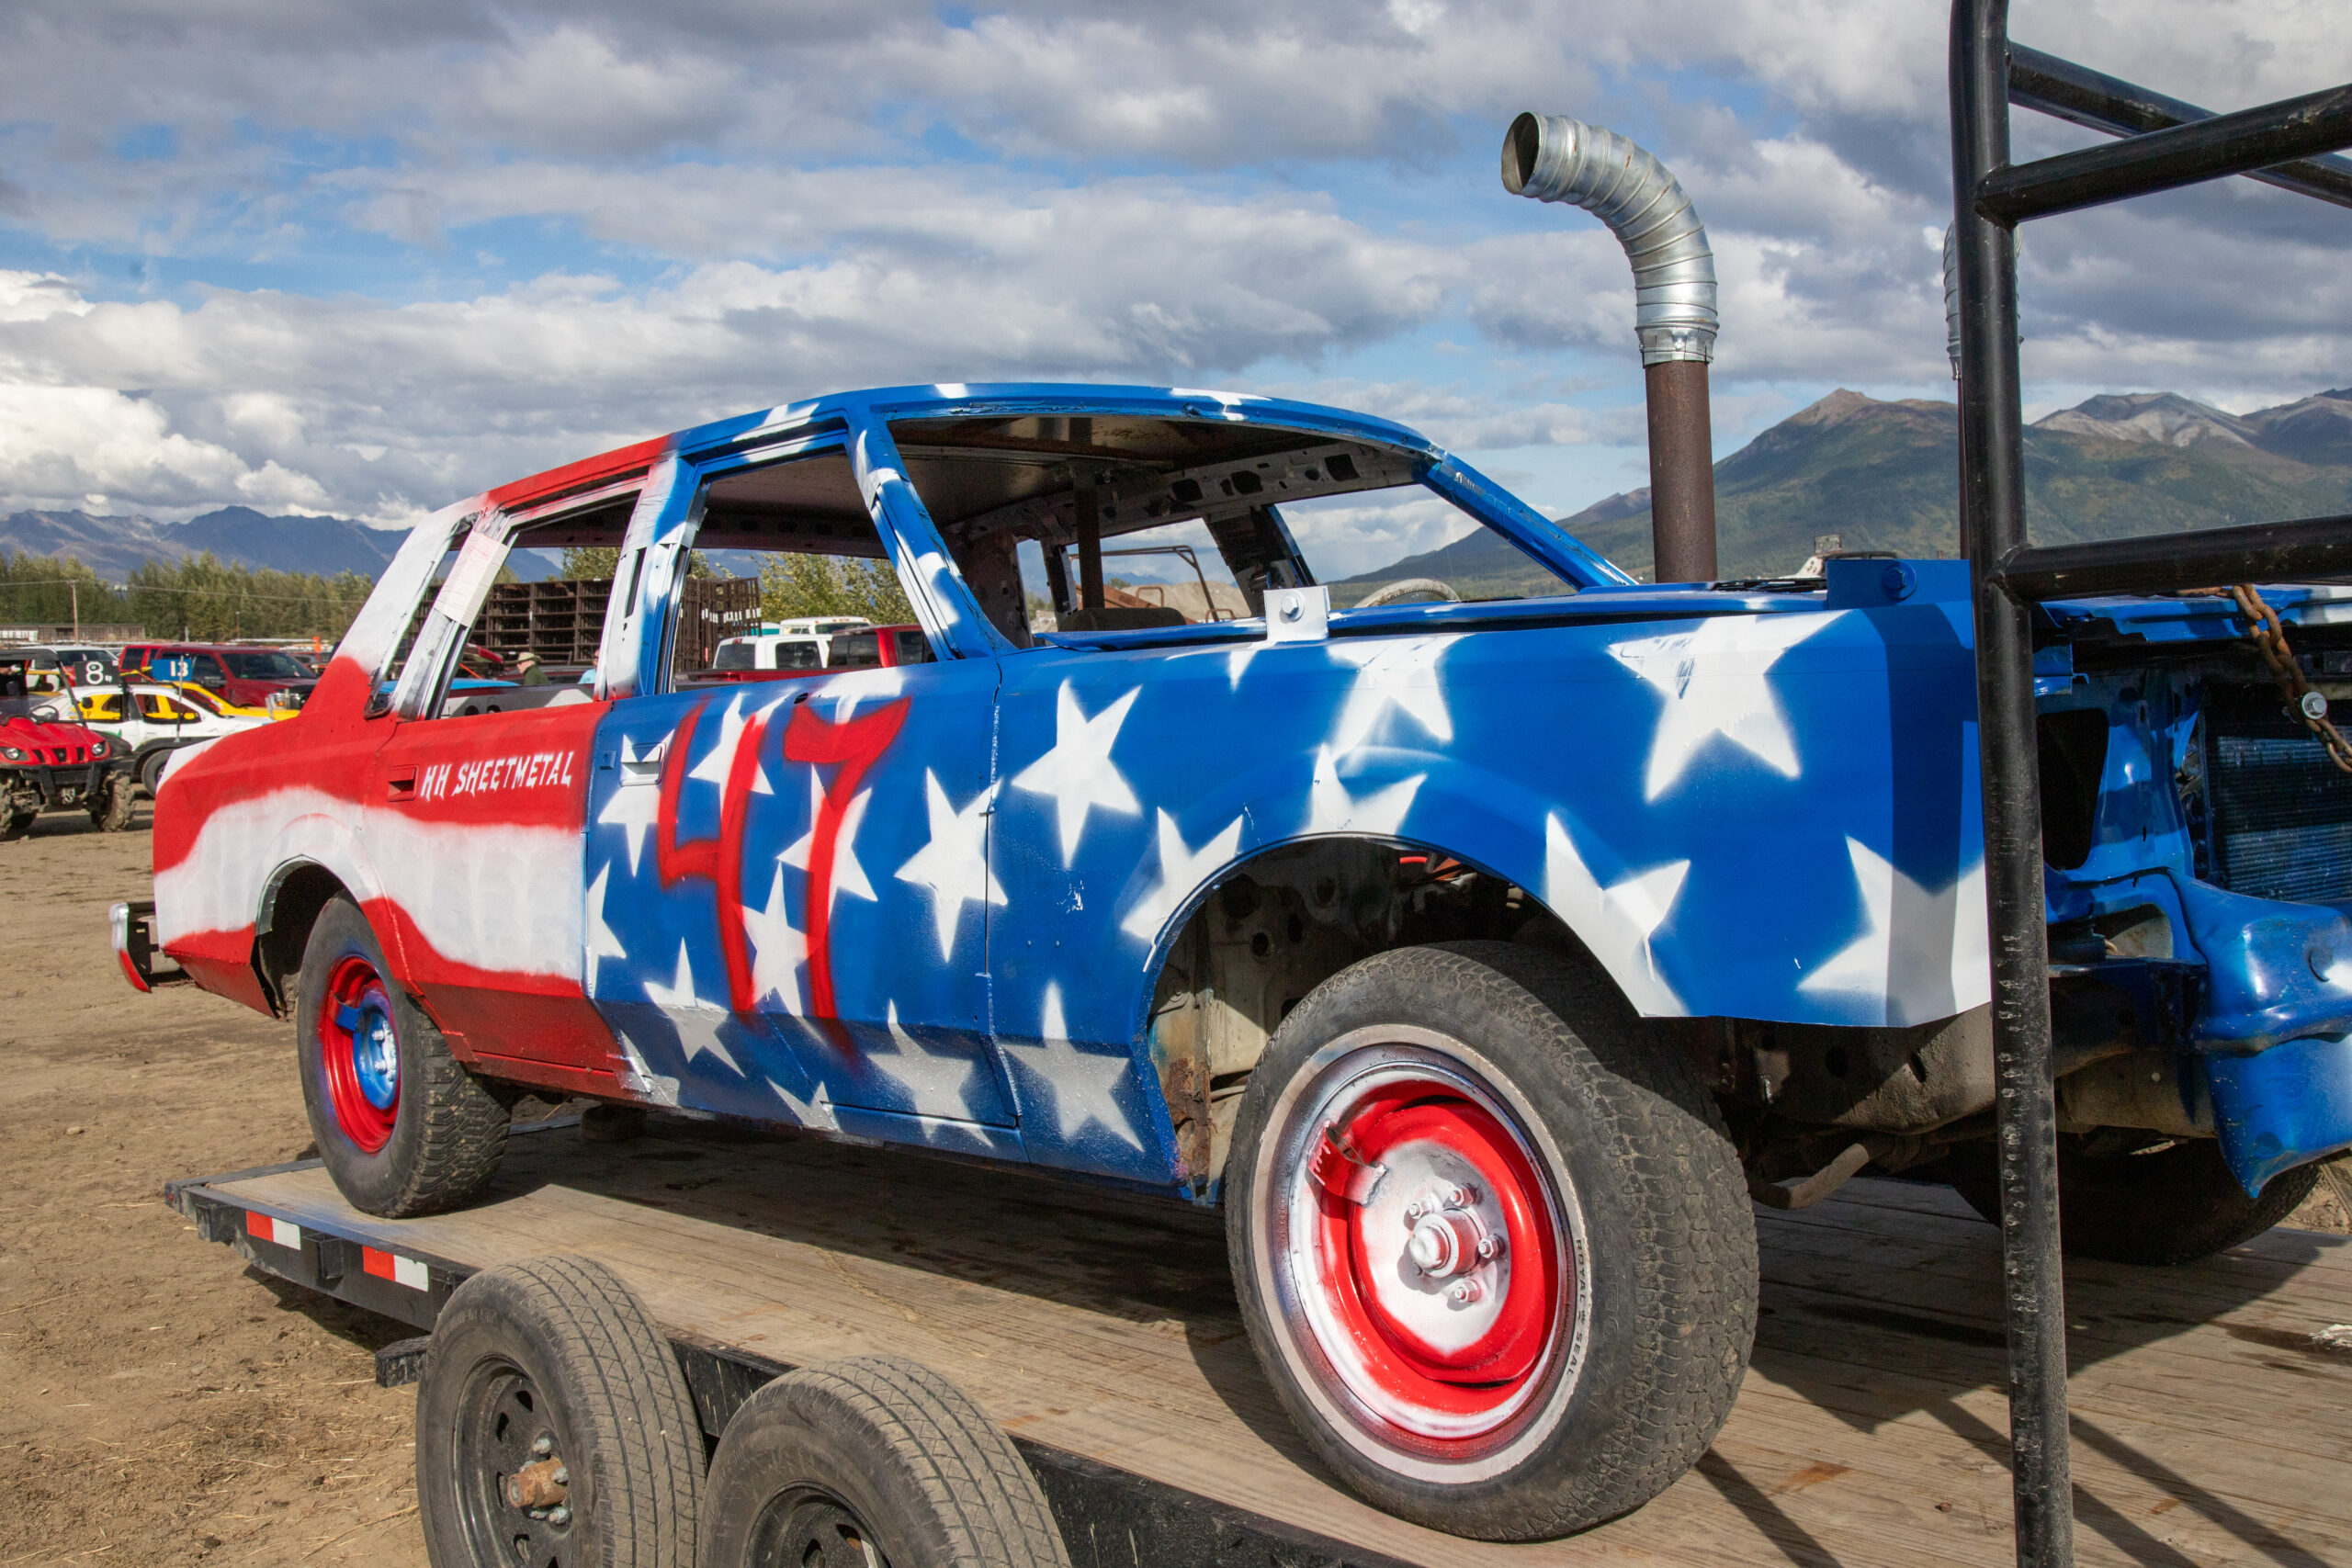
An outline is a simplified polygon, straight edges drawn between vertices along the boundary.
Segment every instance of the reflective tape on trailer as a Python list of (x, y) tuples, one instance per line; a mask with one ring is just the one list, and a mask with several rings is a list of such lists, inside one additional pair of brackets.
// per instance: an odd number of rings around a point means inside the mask
[(247, 1232), (252, 1237), (299, 1252), (302, 1245), (302, 1231), (299, 1224), (277, 1219), (256, 1211), (248, 1211), (246, 1216)]
[(426, 1263), (370, 1247), (363, 1247), (363, 1266), (367, 1273), (419, 1291), (430, 1289), (429, 1272)]

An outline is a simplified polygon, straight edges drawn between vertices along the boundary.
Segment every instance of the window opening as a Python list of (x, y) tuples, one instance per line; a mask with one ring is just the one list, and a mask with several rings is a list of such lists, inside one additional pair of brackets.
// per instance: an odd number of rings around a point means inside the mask
[(828, 447), (726, 473), (706, 481), (684, 581), (676, 596), (670, 685), (673, 690), (808, 678), (829, 671), (927, 662), (933, 657), (842, 448)]
[(1327, 583), (1339, 609), (1428, 599), (1513, 599), (1577, 592), (1505, 534), (1420, 483), (1416, 455), (1323, 434), (1216, 421), (1099, 414), (1092, 416), (962, 417), (895, 421), (891, 430), (910, 477), (991, 620), (1018, 645), (1035, 632), (1117, 630), (1205, 624), (1262, 616), (1267, 589)]

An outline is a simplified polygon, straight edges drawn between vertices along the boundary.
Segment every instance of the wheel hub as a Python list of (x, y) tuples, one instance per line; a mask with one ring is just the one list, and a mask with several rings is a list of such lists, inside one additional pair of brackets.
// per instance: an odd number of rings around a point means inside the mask
[(475, 1561), (505, 1568), (563, 1568), (573, 1562), (570, 1476), (560, 1436), (552, 1429), (548, 1410), (530, 1380), (512, 1365), (486, 1367), (470, 1392), (459, 1438), (459, 1501), (466, 1534), (475, 1544)]
[(364, 1152), (374, 1153), (389, 1141), (397, 1119), (400, 1086), (400, 1053), (389, 987), (366, 957), (346, 956), (334, 968), (318, 1004), (316, 1022), (330, 1106), (343, 1133)]
[(1306, 1367), (1366, 1432), (1449, 1463), (1473, 1463), (1510, 1438), (1517, 1419), (1566, 1361), (1577, 1309), (1577, 1261), (1557, 1186), (1518, 1118), (1472, 1073), (1434, 1052), (1374, 1046), (1344, 1055), (1293, 1108), (1284, 1173), (1277, 1176), (1274, 1264), (1287, 1319), (1307, 1342)]

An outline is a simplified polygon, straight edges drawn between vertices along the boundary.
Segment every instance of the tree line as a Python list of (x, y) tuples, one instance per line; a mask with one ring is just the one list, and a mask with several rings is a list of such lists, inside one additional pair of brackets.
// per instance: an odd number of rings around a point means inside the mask
[[(0, 623), (142, 626), (147, 636), (198, 641), (314, 637), (330, 645), (342, 637), (372, 591), (375, 580), (358, 573), (293, 573), (221, 562), (209, 551), (171, 562), (144, 561), (123, 584), (111, 584), (73, 556), (41, 557), (0, 547)], [(878, 624), (904, 624), (915, 618), (888, 561), (795, 553), (768, 556), (760, 562), (763, 619), (773, 621), (815, 616), (857, 615)], [(560, 576), (611, 580), (619, 552), (608, 548), (566, 549)], [(722, 563), (716, 571), (696, 551), (689, 563), (693, 576), (730, 575)]]
[[(799, 618), (858, 616), (879, 625), (910, 624), (916, 619), (891, 564), (884, 560), (797, 552), (780, 552), (762, 555), (758, 569), (763, 621), (775, 622)], [(616, 572), (619, 551), (613, 548), (582, 547), (565, 549), (559, 575), (566, 579), (611, 581)], [(699, 551), (689, 554), (689, 574), (695, 577), (731, 576), (724, 561), (711, 564)]]
[(208, 551), (170, 563), (145, 561), (120, 585), (108, 583), (73, 556), (43, 557), (0, 548), (0, 622), (141, 626), (151, 637), (211, 641), (245, 637), (316, 637), (330, 643), (341, 637), (375, 586), (373, 579), (349, 570), (330, 577), (222, 563)]

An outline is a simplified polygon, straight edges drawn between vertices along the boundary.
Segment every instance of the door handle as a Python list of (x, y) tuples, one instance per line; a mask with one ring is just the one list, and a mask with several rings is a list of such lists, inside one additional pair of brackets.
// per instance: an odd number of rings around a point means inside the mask
[(390, 773), (387, 779), (387, 799), (396, 803), (413, 799), (415, 784), (415, 771), (413, 767)]
[(620, 760), (621, 785), (659, 784), (669, 741), (665, 739), (641, 756), (630, 756), (624, 752)]

